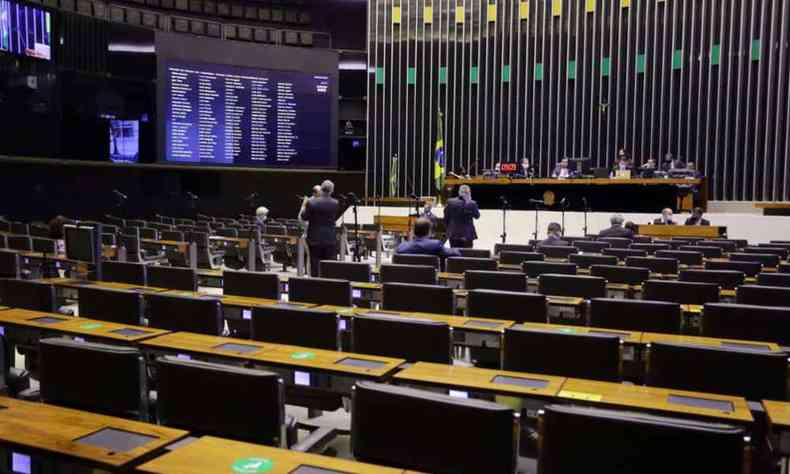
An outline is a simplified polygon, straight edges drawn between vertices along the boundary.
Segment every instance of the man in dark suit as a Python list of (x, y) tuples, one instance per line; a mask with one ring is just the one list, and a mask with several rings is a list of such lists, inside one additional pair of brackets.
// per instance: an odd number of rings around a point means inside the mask
[(463, 185), (459, 187), (458, 197), (449, 199), (444, 210), (444, 217), (447, 236), (452, 247), (457, 248), (469, 248), (473, 247), (473, 243), (477, 236), (473, 221), (480, 218), (480, 213), (477, 203), (471, 199), (471, 191), (468, 185)]
[(337, 246), (335, 226), (335, 222), (340, 211), (339, 202), (331, 197), (334, 190), (334, 185), (331, 181), (327, 180), (321, 184), (321, 193), (319, 197), (315, 197), (305, 200), (299, 218), (308, 223), (307, 238), (310, 255), (310, 275), (316, 278), (319, 274), (319, 261), (324, 260), (335, 260), (337, 256)]
[(703, 218), (703, 210), (699, 207), (695, 207), (692, 212), (692, 216), (685, 221), (685, 225), (692, 225), (709, 226), (710, 222)]
[(666, 208), (662, 210), (662, 216), (654, 220), (653, 223), (655, 225), (674, 225), (676, 224), (673, 219), (673, 212), (670, 208)]
[(610, 220), (611, 227), (603, 230), (599, 233), (599, 237), (620, 237), (632, 239), (634, 235), (633, 231), (624, 227), (624, 219), (621, 215), (617, 214), (611, 217)]
[(426, 199), (423, 209), (419, 217), (425, 218), (429, 220), (433, 230), (435, 229), (438, 223), (438, 217), (432, 212), (433, 206), (433, 201), (430, 199)]
[(415, 221), (414, 228), (414, 239), (403, 243), (396, 249), (396, 254), (410, 254), (433, 255), (439, 256), (443, 258), (460, 256), (460, 252), (456, 249), (452, 248), (446, 248), (440, 240), (433, 239), (429, 238), (432, 227), (431, 221), (424, 217), (420, 217)]
[(538, 248), (545, 246), (567, 246), (570, 244), (566, 241), (562, 240), (562, 235), (563, 231), (561, 225), (555, 222), (549, 224), (547, 231), (547, 238), (537, 244)]

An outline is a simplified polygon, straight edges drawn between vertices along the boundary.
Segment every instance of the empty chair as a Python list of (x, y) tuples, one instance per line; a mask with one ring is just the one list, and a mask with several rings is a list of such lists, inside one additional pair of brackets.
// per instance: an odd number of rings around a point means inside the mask
[(238, 236), (238, 229), (230, 227), (222, 227), (224, 228), (217, 229), (216, 234), (219, 236), (231, 238), (237, 238)]
[(603, 237), (596, 240), (600, 242), (605, 242), (610, 244), (611, 248), (618, 249), (628, 249), (631, 244), (632, 244), (632, 240), (627, 238), (619, 237)]
[(516, 292), (482, 289), (468, 290), (466, 302), (466, 312), (469, 317), (498, 319), (514, 321), (518, 323), (528, 322), (547, 323), (547, 304), (545, 295), (534, 293)]
[(102, 245), (107, 246), (116, 246), (117, 244), (117, 239), (115, 234), (111, 233), (103, 233), (102, 236)]
[(522, 244), (508, 244), (496, 243), (494, 247), (494, 255), (501, 255), (502, 251), (520, 252), (533, 252), (534, 247), (532, 245)]
[(279, 375), (270, 372), (201, 361), (183, 360), (176, 357), (167, 356), (156, 358), (157, 380), (157, 417), (161, 425), (187, 430), (197, 436), (210, 435), (276, 446), (283, 445), (282, 435), (284, 423), (284, 384)]
[(577, 271), (577, 265), (570, 263), (548, 262), (526, 261), (522, 264), (523, 272), (530, 278), (536, 278), (543, 274), (549, 273), (554, 274), (576, 275)]
[(221, 335), (224, 328), (224, 324), (220, 302), (218, 298), (209, 296), (199, 297), (180, 296), (154, 293), (146, 296), (146, 313), (150, 327), (174, 331), (183, 331), (216, 336)]
[(593, 265), (618, 265), (618, 260), (617, 256), (592, 254), (571, 254), (569, 257), (569, 262), (577, 265), (578, 268), (589, 268)]
[(699, 246), (716, 247), (720, 248), (723, 252), (727, 253), (736, 252), (738, 247), (735, 242), (723, 240), (704, 240), (696, 243)]
[(603, 250), (611, 247), (611, 243), (608, 242), (596, 241), (581, 240), (573, 242), (573, 246), (583, 252), (588, 253), (601, 253)]
[(225, 270), (223, 273), (223, 295), (228, 295), (257, 298), (280, 300), (280, 285), (279, 276), (274, 273), (267, 273), (244, 271), (239, 271)]
[(646, 251), (648, 255), (654, 255), (657, 251), (662, 250), (671, 250), (671, 246), (667, 244), (645, 243), (634, 243), (629, 246), (630, 249), (637, 250), (642, 250)]
[(120, 232), (123, 235), (133, 237), (140, 238), (140, 228), (138, 227), (132, 226), (128, 226), (123, 228), (122, 228)]
[(9, 232), (12, 234), (21, 235), (30, 235), (29, 229), (29, 225), (25, 223), (19, 222), (10, 222), (10, 228)]
[(451, 362), (452, 332), (447, 322), (429, 320), (376, 312), (371, 313), (354, 317), (352, 321), (352, 349), (354, 353), (375, 355), (387, 357), (401, 358), (411, 362), (428, 362), (448, 364)]
[(155, 229), (161, 232), (162, 231), (168, 230), (168, 231), (173, 229), (172, 225), (155, 222), (149, 222), (148, 224), (147, 222), (147, 227)]
[(537, 373), (579, 378), (615, 381), (620, 378), (620, 338), (614, 335), (589, 333), (589, 334), (551, 330), (528, 329), (521, 326), (515, 326), (505, 329), (502, 352), (502, 370)]
[(607, 248), (602, 251), (602, 255), (610, 255), (615, 256), (621, 261), (625, 261), (629, 257), (647, 257), (647, 252), (643, 250), (636, 250), (624, 248)]
[(197, 252), (197, 265), (199, 268), (212, 269), (217, 269), (222, 263), (224, 252), (215, 250), (211, 247), (210, 243), (209, 234), (206, 232), (192, 232), (189, 236), (190, 240), (195, 243)]
[(44, 238), (32, 237), (32, 248), (34, 252), (40, 252), (45, 254), (52, 255), (57, 254), (57, 241), (52, 239)]
[(188, 291), (197, 291), (198, 287), (198, 282), (197, 275), (194, 269), (188, 268), (171, 267), (158, 265), (149, 265), (147, 268), (147, 278), (148, 286), (175, 290)]
[(698, 252), (702, 254), (705, 258), (720, 258), (723, 256), (723, 252), (720, 247), (710, 246), (696, 246), (684, 245), (679, 248), (680, 251), (687, 251)]
[(36, 311), (51, 312), (55, 312), (57, 308), (57, 303), (55, 289), (52, 284), (27, 280), (6, 279), (0, 281), (0, 302), (5, 306)]
[(662, 274), (677, 274), (679, 264), (677, 259), (652, 257), (628, 257), (626, 260), (626, 266), (633, 267), (640, 267), (649, 269), (651, 273)]
[(790, 288), (773, 286), (749, 285), (738, 286), (736, 299), (737, 303), (764, 306), (790, 306)]
[(678, 250), (680, 246), (687, 244), (683, 241), (674, 239), (664, 240), (666, 239), (655, 239), (650, 243), (660, 245), (668, 245), (670, 250)]
[(140, 239), (158, 240), (159, 237), (158, 232), (156, 229), (148, 227), (139, 228)]
[(766, 352), (750, 348), (699, 346), (662, 343), (654, 343), (650, 345), (646, 378), (646, 385), (684, 390), (741, 396), (753, 401), (758, 400), (785, 400), (786, 390), (787, 355), (782, 352)]
[(463, 273), (468, 270), (490, 270), (494, 271), (498, 269), (498, 265), (495, 259), (487, 258), (455, 257), (451, 257), (446, 260), (446, 271), (449, 273)]
[(719, 285), (710, 283), (679, 281), (655, 280), (647, 280), (643, 286), (643, 300), (650, 300), (673, 302), (686, 305), (702, 305), (706, 303), (719, 302)]
[(740, 251), (744, 253), (765, 254), (769, 254), (776, 255), (782, 260), (788, 260), (788, 253), (790, 252), (787, 248), (777, 247), (771, 247), (763, 245), (754, 247), (750, 246), (745, 247)]
[(785, 347), (790, 347), (790, 307), (761, 306), (726, 303), (711, 303), (705, 305), (701, 326), (701, 334), (706, 337), (772, 342)]
[(408, 254), (395, 254), (392, 258), (392, 264), (411, 265), (417, 265), (432, 266), (438, 271), (440, 268), (440, 259), (438, 256), (430, 255)]
[(732, 253), (729, 255), (730, 261), (736, 261), (757, 262), (761, 263), (765, 267), (778, 267), (781, 258), (777, 255), (764, 253)]
[[(5, 250), (0, 250), (0, 278), (18, 279), (21, 275), (21, 262), (19, 254), (16, 252)], [(2, 283), (0, 283), (0, 298), (3, 298), (2, 291)]]
[(650, 273), (649, 269), (640, 267), (634, 267), (614, 265), (592, 265), (590, 268), (590, 275), (604, 278), (608, 283), (632, 285), (634, 286), (641, 285), (650, 278)]
[(143, 357), (137, 348), (94, 343), (64, 338), (50, 338), (39, 341), (40, 383), (41, 402), (115, 416), (139, 418), (145, 420), (147, 416), (147, 400), (145, 382), (146, 378)]
[(790, 274), (786, 273), (759, 273), (757, 281), (758, 285), (765, 286), (786, 287), (790, 287)]
[(93, 287), (89, 285), (78, 288), (79, 296), (78, 300), (79, 316), (87, 318), (129, 325), (142, 325), (144, 312), (143, 299), (142, 294), (130, 291)]
[(287, 303), (276, 305), (261, 306), (253, 309), (252, 316), (252, 339), (267, 342), (308, 347), (329, 350), (338, 350), (338, 316), (335, 312), (289, 307)]
[(162, 259), (163, 255), (158, 252), (152, 253), (150, 254), (143, 249), (141, 245), (141, 239), (135, 235), (120, 235), (119, 242), (126, 250), (127, 260), (131, 262), (148, 262)]
[(11, 224), (8, 220), (0, 219), (0, 232), (10, 233), (11, 231)]
[(699, 266), (703, 265), (703, 256), (702, 252), (673, 250), (665, 251), (667, 250), (660, 250), (655, 253), (656, 258), (668, 258), (677, 259), (680, 264), (691, 266)]
[(7, 235), (7, 245), (9, 249), (20, 251), (33, 251), (32, 238), (27, 235)]
[(371, 271), (369, 263), (347, 262), (343, 262), (331, 260), (324, 260), (319, 263), (319, 270), (321, 278), (338, 279), (347, 280), (357, 282), (364, 282), (369, 283), (371, 280)]
[(679, 281), (692, 282), (711, 283), (715, 284), (724, 289), (733, 289), (745, 283), (745, 275), (742, 271), (728, 270), (681, 270), (679, 276)]
[(538, 291), (542, 294), (556, 296), (561, 296), (578, 297), (587, 299), (599, 297), (604, 297), (607, 295), (606, 280), (602, 278), (592, 276), (570, 275), (542, 274), (538, 279)]
[(454, 313), (454, 294), (451, 288), (438, 285), (427, 285), (392, 283), (383, 283), (383, 293), (382, 309), (392, 311), (420, 312), (450, 315)]
[(780, 263), (780, 264), (778, 268), (779, 273), (790, 273), (790, 264), (784, 263)]
[(592, 326), (630, 331), (652, 332), (674, 334), (680, 334), (682, 322), (682, 314), (680, 305), (676, 303), (656, 301), (598, 298), (593, 298), (590, 303), (590, 325)]
[(487, 259), (491, 258), (491, 251), (484, 249), (462, 248), (458, 248), (459, 251), (462, 257), (479, 258)]
[(724, 270), (739, 271), (744, 273), (746, 277), (756, 277), (762, 270), (762, 264), (759, 262), (735, 261), (722, 261), (710, 260), (705, 262), (705, 270)]
[(317, 278), (290, 277), (288, 281), (288, 289), (289, 301), (326, 305), (343, 306), (347, 307), (352, 305), (352, 298), (351, 285), (348, 280)]
[(505, 265), (522, 265), (526, 261), (545, 261), (545, 256), (543, 253), (533, 252), (502, 251), (499, 255), (499, 263)]
[(129, 284), (143, 286), (147, 286), (147, 265), (140, 263), (130, 262), (102, 261), (102, 277), (103, 281)]
[(629, 411), (617, 411), (579, 406), (548, 405), (540, 417), (540, 447), (537, 472), (544, 474), (563, 474), (583, 472), (660, 474), (671, 472), (707, 472), (721, 474), (742, 474), (745, 463), (747, 444), (744, 440), (746, 433), (742, 427), (677, 418), (671, 418)]
[[(474, 472), (496, 474), (512, 473), (516, 471), (518, 448), (518, 418), (512, 408), (486, 401), (462, 399), (421, 390), (370, 382), (358, 382), (352, 392), (351, 438), (352, 454), (356, 461), (375, 463), (411, 470), (443, 474), (463, 472)], [(426, 422), (426, 417), (442, 422)]]
[(636, 234), (633, 238), (633, 243), (651, 243), (653, 240), (653, 238), (649, 236), (637, 235)]
[(8, 248), (7, 243), (7, 236), (4, 234), (0, 234), (0, 249), (6, 249)]
[(417, 265), (383, 264), (380, 268), (380, 272), (379, 276), (382, 283), (402, 283), (425, 284), (433, 285), (437, 283), (437, 270), (435, 266)]
[(537, 247), (537, 251), (544, 254), (548, 258), (558, 258), (556, 259), (568, 258), (572, 254), (578, 253), (579, 250), (575, 247), (567, 246), (553, 246), (545, 245)]
[(168, 230), (163, 230), (160, 234), (161, 239), (164, 241), (170, 241), (181, 242), (185, 241), (184, 233), (180, 231)]
[(470, 270), (465, 272), (464, 277), (464, 288), (468, 290), (481, 289), (487, 289), (518, 292), (525, 292), (527, 289), (527, 279), (524, 273)]

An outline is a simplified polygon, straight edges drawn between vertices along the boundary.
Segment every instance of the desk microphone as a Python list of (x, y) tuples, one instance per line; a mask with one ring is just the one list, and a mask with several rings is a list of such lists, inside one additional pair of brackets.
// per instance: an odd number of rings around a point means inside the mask
[(125, 194), (116, 189), (113, 189), (113, 194), (123, 200), (127, 200), (129, 198)]
[(531, 199), (528, 201), (533, 204), (537, 204), (544, 205), (545, 203), (543, 200)]

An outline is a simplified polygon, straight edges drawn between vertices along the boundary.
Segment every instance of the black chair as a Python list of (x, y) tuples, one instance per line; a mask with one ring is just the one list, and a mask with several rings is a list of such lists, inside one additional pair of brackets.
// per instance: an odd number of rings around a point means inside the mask
[[(19, 255), (17, 252), (4, 250), (0, 250), (0, 278), (5, 278), (16, 279), (21, 277), (21, 260)], [(0, 298), (2, 297), (2, 293), (0, 293)], [(2, 286), (0, 283), (0, 289)]]
[(494, 255), (501, 255), (501, 253), (505, 251), (514, 252), (528, 252), (526, 253), (534, 252), (534, 248), (532, 245), (520, 244), (508, 244), (496, 243), (494, 247)]
[(678, 260), (679, 264), (690, 266), (699, 266), (703, 265), (703, 258), (704, 256), (701, 252), (673, 250), (668, 251), (664, 250), (658, 250), (655, 254), (657, 258), (670, 258)]
[(331, 260), (325, 260), (320, 262), (319, 267), (320, 278), (338, 279), (347, 280), (355, 282), (364, 282), (369, 283), (371, 280), (371, 270), (370, 265), (366, 263), (350, 262), (343, 262)]
[(641, 250), (645, 251), (649, 255), (654, 255), (657, 251), (662, 250), (671, 250), (670, 245), (666, 244), (644, 243), (634, 243), (629, 246), (630, 249), (637, 250)]
[(706, 337), (772, 342), (777, 343), (784, 347), (790, 347), (790, 308), (785, 307), (762, 306), (726, 303), (705, 304), (701, 327), (701, 334)]
[(605, 249), (611, 248), (611, 243), (607, 242), (586, 240), (574, 241), (573, 246), (580, 250), (581, 252), (599, 254)]
[(218, 269), (222, 263), (224, 255), (223, 251), (216, 250), (211, 247), (209, 235), (207, 231), (205, 232), (193, 232), (189, 234), (189, 240), (195, 243), (197, 256), (197, 265), (199, 268), (210, 269)]
[(454, 297), (453, 290), (449, 287), (437, 285), (426, 285), (395, 283), (383, 283), (383, 293), (382, 309), (390, 311), (418, 312), (454, 315)]
[(682, 312), (679, 304), (659, 301), (595, 298), (590, 301), (590, 326), (623, 330), (675, 334), (680, 334), (682, 322)]
[(147, 280), (148, 286), (173, 290), (190, 291), (197, 291), (198, 287), (198, 278), (195, 270), (190, 268), (184, 268), (155, 265), (147, 265)]
[(764, 253), (732, 253), (729, 255), (730, 261), (755, 262), (761, 263), (765, 267), (778, 267), (781, 258), (777, 255)]
[(520, 326), (515, 326), (505, 329), (502, 352), (502, 370), (525, 372), (589, 379), (615, 381), (620, 378), (620, 337), (613, 335), (589, 333), (563, 332), (565, 331), (528, 329)]
[(307, 303), (312, 303), (322, 305), (330, 305), (347, 307), (352, 306), (352, 296), (351, 283), (347, 280), (316, 278), (290, 277), (288, 281), (288, 289), (289, 301)]
[(575, 247), (569, 246), (553, 246), (545, 245), (537, 247), (537, 251), (544, 254), (547, 258), (551, 258), (562, 259), (569, 258), (570, 255), (578, 253), (579, 250)]
[(651, 273), (662, 274), (677, 274), (679, 263), (677, 259), (650, 257), (628, 257), (626, 260), (626, 266), (647, 268)]
[(592, 276), (604, 278), (608, 283), (632, 285), (636, 286), (642, 284), (649, 279), (650, 275), (649, 269), (640, 267), (633, 267), (614, 265), (592, 265), (590, 268), (590, 275)]
[(643, 286), (643, 300), (665, 301), (688, 305), (701, 305), (719, 301), (719, 285), (710, 283), (678, 281), (658, 280), (647, 280)]
[(545, 295), (533, 293), (503, 291), (482, 289), (468, 290), (466, 302), (466, 314), (475, 318), (488, 318), (515, 321), (519, 323), (528, 322), (547, 323), (547, 304)]
[(704, 240), (696, 243), (698, 246), (717, 247), (721, 249), (725, 253), (729, 253), (736, 252), (738, 248), (737, 244), (733, 241), (719, 240)]
[(338, 315), (333, 312), (290, 307), (288, 303), (281, 303), (277, 305), (254, 307), (252, 314), (252, 339), (266, 342), (316, 348), (335, 351), (339, 349), (338, 340)]
[(141, 263), (109, 261), (102, 261), (102, 281), (123, 283), (142, 286), (147, 286), (147, 265)]
[(763, 254), (769, 254), (776, 255), (782, 260), (787, 260), (790, 252), (787, 248), (777, 247), (771, 247), (763, 245), (755, 246), (747, 246), (740, 250), (744, 253)]
[(468, 290), (482, 289), (486, 289), (517, 292), (525, 292), (527, 289), (527, 279), (525, 273), (519, 273), (499, 271), (487, 271), (469, 270), (464, 273), (464, 288)]
[(773, 286), (749, 285), (738, 286), (736, 299), (737, 303), (761, 306), (790, 306), (790, 288)]
[(632, 244), (632, 240), (628, 238), (620, 237), (604, 237), (596, 239), (598, 240), (596, 241), (609, 243), (612, 249), (628, 249), (631, 244)]
[(102, 245), (107, 246), (116, 246), (117, 244), (117, 238), (115, 234), (109, 233), (103, 233), (102, 236)]
[(382, 283), (401, 283), (424, 284), (433, 285), (437, 283), (437, 272), (436, 267), (423, 265), (382, 264), (380, 268), (379, 278)]
[[(376, 463), (404, 469), (442, 474), (465, 472), (500, 474), (516, 472), (519, 424), (513, 409), (487, 401), (462, 399), (404, 387), (368, 382), (358, 382), (352, 392), (351, 443), (354, 459), (363, 462)], [(426, 422), (426, 417), (437, 421)]]
[(185, 241), (185, 237), (183, 232), (179, 231), (169, 230), (163, 230), (160, 234), (162, 240), (166, 241), (183, 242)]
[(554, 274), (577, 275), (577, 265), (570, 263), (548, 262), (530, 261), (525, 261), (522, 265), (523, 272), (530, 278), (536, 278), (543, 274)]
[(602, 255), (609, 255), (616, 256), (619, 261), (624, 261), (629, 257), (647, 257), (647, 252), (643, 250), (635, 250), (624, 248), (607, 248), (602, 251)]
[(137, 236), (122, 234), (119, 238), (119, 244), (124, 247), (126, 251), (127, 261), (134, 262), (139, 262), (143, 263), (156, 261), (164, 259), (164, 253), (159, 250), (151, 253), (143, 250), (141, 243), (141, 239)]
[(669, 250), (679, 250), (680, 246), (686, 245), (686, 242), (681, 240), (673, 239), (665, 240), (667, 239), (655, 239), (650, 243), (658, 245), (665, 245), (669, 246)]
[(778, 270), (779, 273), (790, 273), (790, 264), (786, 263), (780, 263)]
[(499, 263), (505, 265), (521, 265), (527, 261), (545, 261), (545, 256), (543, 253), (535, 252), (502, 251), (499, 255)]
[(11, 232), (11, 222), (8, 221), (3, 219), (0, 219), (0, 232), (9, 233)]
[(746, 277), (756, 277), (762, 270), (762, 264), (759, 262), (735, 261), (722, 261), (710, 260), (705, 262), (705, 270), (722, 270), (739, 271), (745, 274)]
[(786, 400), (787, 355), (782, 352), (767, 352), (749, 348), (700, 346), (660, 343), (653, 342), (650, 346), (648, 353), (648, 370), (646, 377), (646, 385), (673, 389), (741, 396), (753, 401), (764, 400)]
[(78, 288), (78, 308), (80, 317), (88, 318), (122, 324), (139, 326), (143, 324), (144, 308), (143, 294), (131, 291), (99, 288), (88, 285)]
[(790, 274), (786, 273), (759, 273), (757, 280), (757, 284), (763, 286), (786, 287), (790, 287)]
[(355, 316), (352, 322), (352, 349), (354, 353), (376, 355), (386, 357), (401, 358), (411, 362), (429, 362), (447, 364), (452, 363), (452, 331), (446, 322), (427, 320), (392, 314), (376, 312), (371, 312), (366, 314)]
[(441, 261), (438, 256), (430, 255), (408, 254), (395, 254), (392, 258), (392, 264), (409, 265), (415, 265), (430, 266), (434, 267), (437, 271), (441, 269)]
[(209, 296), (197, 297), (188, 297), (154, 293), (146, 296), (146, 313), (150, 327), (173, 331), (183, 331), (216, 336), (222, 335), (224, 324), (221, 304), (218, 298)]
[(491, 251), (483, 249), (463, 248), (458, 248), (459, 251), (462, 257), (476, 258), (480, 258), (487, 259), (491, 258)]
[(498, 264), (496, 260), (491, 258), (486, 259), (484, 258), (458, 257), (451, 257), (446, 260), (446, 271), (449, 273), (456, 273), (461, 274), (468, 270), (485, 270), (496, 271), (498, 268)]
[(614, 266), (618, 264), (618, 258), (614, 256), (593, 254), (573, 254), (569, 256), (569, 262), (577, 265), (578, 268), (589, 268), (593, 265), (612, 265)]
[(10, 222), (10, 228), (9, 232), (12, 234), (21, 235), (30, 235), (29, 229), (29, 225), (25, 223), (19, 222)]
[(32, 248), (34, 252), (40, 252), (49, 255), (57, 255), (57, 241), (52, 239), (44, 238), (32, 237)]
[(545, 295), (577, 297), (588, 299), (607, 296), (606, 279), (593, 276), (551, 274), (543, 274), (538, 277), (538, 292)]
[(723, 289), (733, 289), (745, 283), (745, 273), (733, 270), (680, 270), (678, 281), (691, 282), (712, 283), (717, 285)]
[[(541, 447), (538, 458), (538, 472), (545, 474), (563, 474), (580, 472), (662, 474), (670, 472), (705, 472), (727, 474), (742, 474), (746, 456), (745, 430), (741, 427), (679, 418), (671, 418), (628, 411), (617, 411), (579, 406), (550, 405), (545, 407), (538, 424), (540, 428), (539, 437)], [(688, 404), (697, 400), (670, 395), (671, 402), (673, 397)], [(730, 411), (729, 402), (724, 402), (724, 411)]]
[(7, 249), (8, 247), (7, 242), (7, 238), (6, 234), (0, 234), (0, 249)]
[(140, 228), (135, 226), (128, 226), (120, 229), (121, 234), (126, 236), (140, 238)]
[(137, 347), (117, 346), (87, 342), (65, 338), (48, 338), (39, 341), (40, 383), (41, 402), (113, 416), (147, 419), (147, 399), (145, 366), (142, 355)]
[(33, 251), (32, 238), (27, 235), (7, 235), (7, 242), (8, 248), (12, 250), (23, 251)]
[(57, 311), (57, 302), (55, 289), (52, 284), (28, 280), (6, 279), (0, 281), (0, 302), (6, 306), (34, 311), (53, 312)]
[(679, 248), (679, 250), (684, 251), (698, 252), (702, 254), (706, 258), (720, 258), (723, 256), (723, 252), (720, 247), (710, 246), (696, 246), (684, 245)]
[(280, 300), (280, 287), (279, 276), (275, 273), (268, 273), (244, 271), (237, 271), (225, 270), (223, 273), (223, 295), (228, 295), (257, 298)]
[(238, 229), (230, 227), (224, 227), (216, 230), (216, 235), (224, 237), (234, 238), (238, 238)]
[(142, 227), (144, 228), (139, 228), (140, 238), (144, 239), (159, 240), (158, 230), (153, 228), (147, 227)]
[(209, 435), (281, 447), (283, 441), (282, 436), (285, 419), (284, 383), (278, 374), (264, 371), (200, 361), (184, 360), (170, 356), (156, 358), (157, 386), (157, 416), (160, 425), (187, 430), (197, 436)]

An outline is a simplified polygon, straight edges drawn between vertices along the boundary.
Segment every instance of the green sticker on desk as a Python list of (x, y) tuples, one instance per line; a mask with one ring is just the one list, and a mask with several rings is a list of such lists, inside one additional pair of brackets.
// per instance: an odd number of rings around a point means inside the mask
[(235, 461), (231, 466), (234, 472), (248, 474), (269, 472), (274, 466), (274, 462), (266, 458), (251, 457), (247, 458), (242, 458)]
[(297, 360), (311, 360), (315, 358), (315, 353), (309, 352), (296, 352), (291, 354), (291, 358)]
[(103, 325), (99, 323), (87, 323), (89, 324), (84, 324), (80, 326), (82, 329), (89, 330), (94, 330), (102, 327)]
[(562, 328), (561, 327), (560, 332), (565, 333), (575, 333), (576, 331), (575, 329), (571, 328)]

